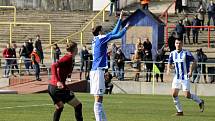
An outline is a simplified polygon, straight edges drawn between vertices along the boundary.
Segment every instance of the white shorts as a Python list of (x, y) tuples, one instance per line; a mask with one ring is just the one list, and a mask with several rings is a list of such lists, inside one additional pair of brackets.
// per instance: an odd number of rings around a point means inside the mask
[(104, 75), (105, 71), (100, 69), (96, 70), (90, 71), (90, 94), (92, 94), (98, 96), (102, 96), (104, 94), (105, 90), (105, 82)]
[(181, 89), (182, 87), (182, 91), (190, 91), (190, 80), (189, 79), (187, 80), (175, 79), (174, 77), (172, 84), (172, 89), (176, 88), (177, 89)]

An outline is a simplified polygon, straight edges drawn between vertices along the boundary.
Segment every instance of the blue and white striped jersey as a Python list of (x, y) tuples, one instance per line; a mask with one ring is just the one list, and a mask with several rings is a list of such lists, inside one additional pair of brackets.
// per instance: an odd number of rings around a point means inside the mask
[(193, 56), (190, 51), (188, 51), (183, 49), (179, 52), (176, 50), (172, 51), (169, 56), (168, 64), (173, 64), (174, 62), (175, 68), (175, 78), (178, 79), (183, 80), (187, 80), (189, 79), (188, 75), (190, 66), (190, 62), (193, 62), (195, 60)]
[(126, 33), (126, 28), (123, 28), (122, 31), (119, 32), (121, 23), (121, 20), (119, 19), (115, 27), (111, 32), (106, 35), (102, 35), (94, 36), (92, 43), (92, 49), (93, 61), (92, 70), (97, 70), (99, 68), (108, 68), (107, 55), (107, 49), (108, 45), (107, 47), (109, 41), (120, 38)]

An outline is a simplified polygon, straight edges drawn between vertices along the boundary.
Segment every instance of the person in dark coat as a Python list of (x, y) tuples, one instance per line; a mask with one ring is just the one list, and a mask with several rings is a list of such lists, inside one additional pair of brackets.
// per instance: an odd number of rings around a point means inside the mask
[(183, 40), (183, 35), (185, 32), (185, 28), (183, 24), (183, 21), (181, 20), (179, 20), (177, 25), (176, 26), (175, 30), (178, 35), (179, 35), (179, 39), (182, 40)]
[(16, 53), (16, 49), (17, 47), (15, 43), (13, 43), (13, 47), (11, 48), (12, 50), (12, 55), (13, 59), (12, 60), (12, 64), (11, 69), (12, 67), (11, 74), (15, 76), (14, 73), (16, 68), (16, 70), (19, 74), (19, 69), (18, 66), (17, 61), (16, 57), (17, 59)]
[[(193, 44), (198, 44), (198, 40), (199, 32), (200, 28), (192, 28), (193, 38)], [(199, 20), (197, 15), (195, 15), (193, 20), (192, 21), (192, 26), (201, 26), (201, 24), (200, 20)]]
[(146, 82), (151, 82), (152, 71), (153, 67), (153, 63), (151, 62), (152, 60), (152, 55), (151, 51), (147, 51), (149, 50), (145, 51), (145, 54), (144, 61), (146, 61), (145, 66), (146, 64), (146, 72), (147, 70), (146, 75)]
[(173, 31), (168, 39), (168, 46), (170, 50), (170, 52), (175, 50), (176, 48), (175, 49), (175, 44), (176, 36), (175, 38), (176, 34), (174, 31)]

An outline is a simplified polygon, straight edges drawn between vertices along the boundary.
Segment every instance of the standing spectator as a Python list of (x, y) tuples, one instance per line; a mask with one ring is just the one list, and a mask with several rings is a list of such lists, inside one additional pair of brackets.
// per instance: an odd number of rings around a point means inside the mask
[(37, 81), (41, 81), (40, 76), (40, 65), (39, 67), (40, 60), (39, 53), (36, 48), (34, 48), (32, 54), (31, 52), (31, 56), (32, 64), (35, 70), (35, 74), (36, 78)]
[(109, 72), (107, 72), (104, 74), (105, 82), (105, 86), (106, 90), (105, 88), (105, 94), (112, 94), (113, 85), (111, 81), (113, 77), (112, 76)]
[(42, 45), (40, 37), (40, 35), (36, 35), (36, 39), (34, 43), (34, 47), (36, 48), (39, 53), (41, 64), (43, 64), (43, 61), (44, 57)]
[(176, 33), (177, 32), (173, 31), (168, 39), (168, 46), (170, 50), (170, 52), (175, 50), (175, 43), (176, 37)]
[(117, 67), (117, 76), (119, 81), (120, 79), (120, 81), (124, 80), (124, 71), (125, 61), (126, 59), (124, 54), (121, 49), (118, 49), (116, 54), (115, 59)]
[(159, 75), (162, 83), (163, 81), (163, 75), (165, 68), (165, 52), (164, 47), (162, 48), (158, 51), (157, 59), (156, 57), (156, 63), (157, 61), (156, 65), (158, 68), (160, 72), (160, 76), (159, 74), (156, 74), (156, 79), (158, 83), (158, 79)]
[(141, 59), (143, 58), (144, 54), (143, 43), (141, 42), (141, 38), (138, 38), (137, 42), (135, 46), (136, 50), (137, 50), (139, 55), (140, 55)]
[(3, 51), (3, 56), (5, 60), (4, 75), (2, 76), (8, 78), (10, 73), (12, 61), (11, 59), (13, 55), (12, 49), (10, 48), (10, 44), (8, 43), (6, 47)]
[[(199, 28), (192, 28), (193, 40), (193, 44), (198, 44)], [(200, 20), (199, 20), (197, 15), (195, 15), (193, 20), (192, 21), (192, 26), (201, 26)]]
[(178, 35), (180, 40), (183, 40), (183, 35), (185, 32), (185, 28), (183, 24), (183, 20), (179, 20), (177, 25), (176, 26), (175, 30), (177, 34)]
[[(207, 83), (206, 77), (205, 72), (206, 74), (206, 65), (205, 64), (197, 64), (197, 66), (194, 70), (193, 79), (192, 83), (197, 82), (195, 83), (199, 83), (200, 78), (201, 74), (204, 74), (204, 82)], [(197, 48), (196, 58), (198, 62), (199, 63), (205, 63), (207, 60), (207, 55), (203, 53), (205, 52), (202, 51), (202, 48), (198, 49)]]
[(182, 9), (183, 13), (186, 13), (187, 10), (188, 0), (182, 0), (181, 3), (182, 1), (181, 5), (182, 3)]
[(118, 0), (110, 0), (111, 4), (110, 2), (110, 9), (109, 16), (111, 16), (113, 12), (113, 6), (114, 8), (115, 16), (118, 9)]
[(19, 74), (19, 67), (18, 69), (17, 59), (15, 58), (17, 58), (16, 54), (16, 50), (17, 46), (14, 42), (13, 44), (13, 47), (11, 48), (12, 50), (12, 59), (13, 57), (12, 62), (12, 67), (11, 65), (12, 70), (11, 71), (12, 75), (16, 76), (14, 74), (16, 68), (16, 70)]
[(145, 38), (145, 41), (143, 43), (143, 47), (144, 51), (150, 51), (151, 53), (152, 45), (148, 38)]
[(105, 69), (107, 69), (108, 65), (107, 64), (107, 50), (108, 42), (110, 42), (112, 40), (121, 38), (126, 32), (127, 29), (129, 25), (128, 23), (120, 32), (120, 27), (122, 20), (122, 18), (123, 10), (120, 15), (119, 19), (116, 25), (112, 31), (110, 33), (106, 34), (102, 33), (104, 32), (102, 26), (97, 26), (94, 28), (92, 34), (93, 32), (94, 37), (92, 43), (93, 64), (90, 74), (90, 92), (93, 96), (94, 94), (94, 112), (96, 121), (98, 121), (107, 120), (103, 107), (103, 95), (105, 91), (105, 81), (104, 77)]
[(139, 81), (139, 78), (141, 70), (141, 57), (138, 53), (138, 50), (135, 50), (135, 52), (133, 56), (132, 57), (132, 62), (133, 62), (132, 66), (135, 70), (136, 74), (135, 72), (135, 75), (134, 81)]
[[(28, 56), (31, 57), (31, 53), (33, 52), (33, 47), (34, 49), (33, 44), (32, 38), (29, 38), (27, 44), (26, 42), (26, 46), (28, 50)], [(32, 70), (33, 68), (32, 63), (30, 63), (30, 66)]]
[(87, 75), (88, 63), (88, 59), (89, 53), (86, 47), (86, 45), (84, 45), (80, 52), (81, 63), (80, 68), (80, 80), (82, 80), (82, 72), (85, 71), (85, 79), (87, 79)]
[(26, 71), (26, 72), (29, 76), (30, 72), (29, 69), (31, 61), (30, 62), (30, 58), (28, 54), (29, 53), (26, 42), (24, 42), (24, 43), (20, 49), (19, 52), (19, 54), (21, 58), (24, 62), (25, 67)]
[(54, 44), (53, 51), (54, 59), (54, 63), (58, 61), (60, 57), (61, 53), (61, 51), (57, 44)]
[[(197, 13), (198, 17), (199, 21), (200, 19), (201, 26), (204, 26), (204, 23), (206, 11), (204, 7), (203, 8), (203, 4), (201, 0), (199, 3), (199, 6), (197, 10), (198, 15)], [(202, 31), (204, 31), (204, 28), (202, 28)]]
[[(186, 37), (188, 39), (189, 45), (190, 43), (190, 34), (191, 28), (186, 27), (185, 29), (184, 42), (186, 45)], [(186, 15), (184, 20), (183, 21), (184, 26), (191, 26), (192, 25), (190, 20), (189, 19), (187, 15)], [(174, 48), (175, 48), (174, 42), (173, 44)]]
[(213, 0), (211, 0), (207, 7), (208, 19), (207, 25), (210, 26), (210, 21), (212, 17), (214, 27), (215, 25), (215, 3), (214, 5)]
[(77, 53), (78, 52), (77, 43), (73, 42), (72, 42), (68, 44), (67, 45), (66, 49), (68, 53), (61, 58), (58, 62), (52, 64), (51, 69), (52, 76), (48, 86), (48, 92), (54, 103), (55, 107), (55, 111), (53, 117), (53, 121), (59, 121), (61, 116), (61, 114), (64, 108), (65, 103), (69, 104), (70, 106), (74, 107), (74, 109), (76, 121), (83, 121), (82, 110), (82, 104), (77, 98), (75, 95), (69, 88), (66, 84), (66, 78), (72, 73), (74, 65), (74, 60)]
[(34, 47), (33, 46), (32, 38), (29, 38), (27, 44), (26, 42), (26, 46), (27, 48), (29, 53), (29, 57), (30, 57), (32, 52), (33, 52)]
[(144, 61), (146, 61), (145, 66), (146, 64), (146, 72), (147, 70), (146, 75), (146, 80), (144, 81), (149, 82), (151, 82), (152, 71), (153, 67), (152, 59), (152, 55), (151, 51), (146, 50), (145, 52)]
[(140, 0), (140, 4), (141, 4), (143, 10), (148, 10), (148, 7), (150, 0)]
[(110, 64), (112, 71), (112, 76), (115, 77), (116, 77), (116, 65), (117, 67), (115, 60), (116, 53), (118, 48), (117, 47), (115, 43), (113, 42), (111, 45), (110, 59)]
[(175, 14), (180, 13), (181, 13), (183, 9), (182, 8), (182, 0), (176, 0), (175, 5)]

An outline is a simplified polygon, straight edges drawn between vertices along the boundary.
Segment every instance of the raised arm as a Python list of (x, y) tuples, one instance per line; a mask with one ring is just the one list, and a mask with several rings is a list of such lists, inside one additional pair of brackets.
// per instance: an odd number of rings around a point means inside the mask
[(123, 10), (122, 10), (120, 14), (120, 16), (118, 20), (116, 25), (113, 30), (109, 33), (107, 34), (112, 34), (110, 35), (117, 34), (119, 32), (122, 20)]

